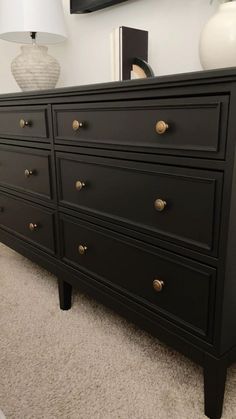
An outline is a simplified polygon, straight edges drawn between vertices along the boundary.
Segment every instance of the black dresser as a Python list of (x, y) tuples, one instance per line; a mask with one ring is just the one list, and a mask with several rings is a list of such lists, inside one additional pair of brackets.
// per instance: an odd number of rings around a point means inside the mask
[(236, 69), (194, 73), (135, 81), (102, 84), (49, 91), (0, 95), (0, 240), (58, 276), (60, 308), (70, 309), (72, 287), (78, 287), (114, 309), (203, 366), (205, 394), (205, 414), (212, 419), (221, 418), (227, 367), (236, 359), (236, 170), (235, 166), (236, 122)]

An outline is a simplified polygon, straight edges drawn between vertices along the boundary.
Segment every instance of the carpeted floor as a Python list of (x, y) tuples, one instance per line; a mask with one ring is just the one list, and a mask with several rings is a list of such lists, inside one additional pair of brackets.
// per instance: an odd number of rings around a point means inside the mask
[[(54, 277), (5, 246), (0, 245), (0, 406), (8, 419), (203, 419), (203, 384), (201, 368), (162, 344), (152, 337), (92, 300), (76, 292), (74, 296), (73, 308), (67, 312), (60, 311), (58, 305), (57, 285)], [(224, 419), (236, 419), (235, 387), (236, 383), (236, 366), (229, 369), (225, 401)]]

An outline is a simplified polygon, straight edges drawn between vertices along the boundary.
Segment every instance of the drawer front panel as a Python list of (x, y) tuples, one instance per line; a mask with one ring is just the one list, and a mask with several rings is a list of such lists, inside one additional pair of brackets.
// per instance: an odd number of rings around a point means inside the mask
[(50, 154), (46, 152), (33, 152), (26, 149), (21, 149), (14, 147), (9, 148), (4, 147), (0, 147), (0, 185), (16, 188), (21, 190), (42, 195), (48, 198), (51, 198)]
[(24, 202), (23, 201), (4, 194), (0, 193), (0, 227), (5, 228), (21, 236), (31, 242), (38, 245), (51, 253), (55, 253), (54, 230), (54, 216), (53, 211), (47, 210), (35, 205)]
[(28, 139), (32, 138), (35, 140), (40, 139), (41, 141), (47, 139), (49, 135), (48, 130), (47, 108), (43, 107), (26, 106), (18, 107), (0, 107), (0, 137), (13, 138)]
[[(58, 153), (59, 189), (59, 194), (61, 203), (68, 206), (78, 208), (83, 211), (93, 212), (95, 216), (110, 217), (113, 222), (129, 224), (129, 228), (143, 230), (164, 240), (169, 240), (213, 255), (217, 253), (218, 229), (220, 209), (220, 205), (215, 205), (215, 202), (220, 202), (222, 174), (200, 170), (182, 169), (175, 167), (156, 165), (148, 165), (122, 161), (96, 158), (81, 156), (71, 160), (67, 155)], [(84, 185), (80, 190), (76, 189), (80, 184)], [(160, 209), (158, 205), (165, 205)]]
[[(64, 245), (63, 256), (64, 261), (95, 277), (96, 279), (104, 281), (109, 285), (118, 287), (122, 292), (126, 292), (133, 298), (155, 310), (188, 328), (192, 329), (196, 333), (207, 337), (214, 295), (215, 270), (175, 255), (150, 246), (147, 251), (145, 243), (134, 241), (129, 241), (124, 237), (98, 227), (92, 226), (85, 222), (77, 220), (61, 215)], [(160, 283), (152, 283), (155, 279)]]
[[(142, 106), (138, 103), (125, 103), (105, 104), (101, 107), (92, 105), (84, 109), (81, 105), (65, 106), (54, 106), (54, 113), (56, 140), (71, 140), (80, 145), (92, 145), (96, 147), (96, 143), (122, 146), (123, 149), (142, 149), (147, 152), (149, 150), (153, 152), (172, 154), (178, 154), (195, 156), (224, 158), (225, 138), (228, 107), (228, 100), (227, 96), (212, 97), (177, 99), (154, 101), (155, 100), (144, 101)], [(167, 125), (160, 124), (163, 120)]]

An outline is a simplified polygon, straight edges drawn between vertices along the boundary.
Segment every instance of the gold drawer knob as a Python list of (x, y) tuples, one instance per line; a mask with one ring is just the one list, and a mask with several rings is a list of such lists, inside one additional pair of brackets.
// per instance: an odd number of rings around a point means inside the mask
[(33, 170), (26, 169), (24, 172), (25, 177), (28, 178), (33, 175)]
[(77, 191), (79, 191), (83, 189), (86, 185), (83, 181), (77, 180), (75, 184), (75, 187)]
[(25, 119), (20, 119), (20, 123), (19, 121), (20, 128), (23, 128), (28, 127), (32, 124), (31, 123), (30, 121), (23, 120)]
[(79, 120), (74, 120), (72, 123), (72, 127), (74, 131), (78, 131), (82, 126), (83, 128), (83, 123), (78, 121)]
[(33, 232), (37, 230), (38, 229), (38, 225), (34, 223), (30, 223), (29, 226), (30, 231)]
[(160, 212), (164, 210), (166, 208), (167, 202), (161, 199), (156, 199), (154, 203), (154, 206), (156, 210)]
[(84, 255), (85, 254), (87, 250), (87, 246), (83, 245), (79, 245), (78, 247), (78, 251), (80, 255)]
[(164, 285), (164, 281), (156, 279), (153, 282), (153, 287), (156, 292), (161, 292), (163, 289)]
[(169, 128), (169, 126), (166, 122), (161, 120), (162, 121), (158, 121), (156, 124), (156, 132), (160, 135), (164, 134)]

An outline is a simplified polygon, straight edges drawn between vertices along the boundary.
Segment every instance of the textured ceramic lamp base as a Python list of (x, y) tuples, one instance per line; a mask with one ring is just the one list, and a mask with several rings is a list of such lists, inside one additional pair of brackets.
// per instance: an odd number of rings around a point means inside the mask
[(14, 59), (11, 65), (12, 73), (17, 83), (22, 91), (41, 90), (55, 88), (59, 78), (60, 72), (60, 66), (57, 60), (49, 55), (47, 54), (48, 48), (44, 46), (40, 46), (36, 44), (31, 45), (23, 46), (21, 48), (22, 51), (21, 54)]

